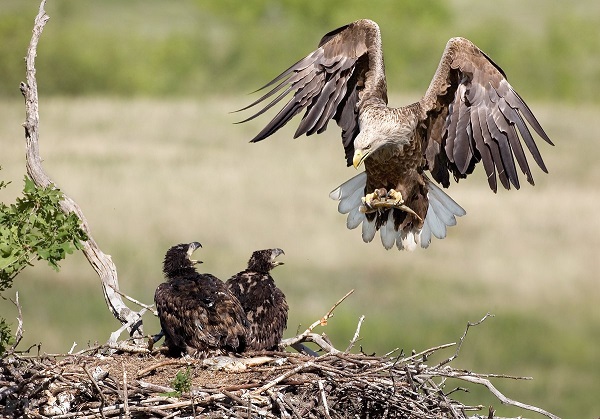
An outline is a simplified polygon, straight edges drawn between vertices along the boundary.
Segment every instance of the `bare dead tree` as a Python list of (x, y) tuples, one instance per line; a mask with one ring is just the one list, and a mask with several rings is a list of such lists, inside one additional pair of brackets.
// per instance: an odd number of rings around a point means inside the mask
[[(130, 309), (123, 301), (120, 294), (116, 267), (112, 261), (110, 255), (103, 253), (91, 235), (91, 229), (81, 209), (74, 200), (65, 194), (60, 204), (61, 210), (66, 214), (75, 213), (81, 221), (81, 226), (89, 238), (83, 245), (83, 252), (89, 262), (100, 278), (105, 301), (112, 314), (126, 327), (136, 344), (143, 344), (143, 327), (141, 314)], [(35, 19), (32, 37), (28, 49), (26, 57), (26, 82), (21, 82), (20, 89), (25, 99), (26, 119), (24, 124), (26, 141), (26, 167), (28, 175), (38, 187), (47, 187), (51, 185), (57, 189), (56, 183), (49, 178), (42, 165), (42, 161), (39, 151), (39, 108), (35, 61), (38, 43), (44, 27), (49, 18), (44, 9), (46, 1), (43, 0), (40, 5), (39, 12)], [(110, 339), (116, 341), (118, 337), (113, 334)]]

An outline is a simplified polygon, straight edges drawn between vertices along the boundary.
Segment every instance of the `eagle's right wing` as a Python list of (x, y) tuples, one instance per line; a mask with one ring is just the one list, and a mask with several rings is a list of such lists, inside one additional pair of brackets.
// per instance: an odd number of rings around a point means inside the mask
[(342, 129), (342, 139), (348, 166), (352, 165), (352, 157), (354, 153), (353, 141), (359, 131), (358, 122), (358, 105), (368, 97), (387, 104), (387, 95), (379, 29), (375, 22), (363, 19), (334, 30), (323, 37), (317, 49), (287, 69), (260, 90), (271, 87), (268, 92), (251, 104), (239, 110), (243, 111), (275, 97), (256, 113), (242, 122), (254, 119), (282, 101), (289, 93), (293, 92), (292, 96), (277, 114), (250, 142), (258, 142), (273, 134), (301, 111), (306, 110), (294, 136), (309, 135), (325, 131), (329, 120), (334, 119)]

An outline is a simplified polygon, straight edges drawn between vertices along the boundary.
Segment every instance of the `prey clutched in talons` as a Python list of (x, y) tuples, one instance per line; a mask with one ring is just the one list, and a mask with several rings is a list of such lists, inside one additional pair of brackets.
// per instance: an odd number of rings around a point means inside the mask
[(362, 198), (362, 205), (359, 207), (359, 211), (363, 213), (370, 213), (375, 212), (380, 209), (396, 208), (414, 215), (420, 220), (422, 221), (421, 217), (417, 214), (409, 207), (404, 204), (404, 200), (402, 194), (398, 191), (391, 189), (387, 192), (385, 188), (379, 188), (372, 193), (368, 194)]
[(361, 198), (362, 204), (359, 208), (359, 212), (366, 213), (374, 212), (383, 206), (379, 205), (387, 199), (387, 192), (385, 188), (379, 188), (372, 193), (368, 194)]

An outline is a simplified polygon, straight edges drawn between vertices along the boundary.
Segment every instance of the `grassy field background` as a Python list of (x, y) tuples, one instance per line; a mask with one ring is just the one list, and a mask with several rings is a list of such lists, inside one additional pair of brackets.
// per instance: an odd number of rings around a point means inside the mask
[[(360, 344), (366, 352), (384, 353), (398, 347), (408, 352), (458, 340), (467, 324), (492, 311), (496, 316), (470, 332), (455, 366), (476, 371), (532, 376), (534, 381), (493, 381), (507, 396), (542, 407), (563, 417), (592, 418), (600, 416), (600, 287), (600, 244), (599, 135), (594, 131), (600, 112), (596, 96), (600, 84), (598, 27), (600, 11), (593, 0), (478, 3), (454, 0), (438, 13), (420, 13), (407, 7), (404, 18), (391, 14), (395, 1), (367, 11), (363, 6), (310, 10), (319, 19), (288, 18), (287, 11), (304, 12), (299, 2), (287, 1), (281, 10), (259, 1), (260, 11), (275, 10), (273, 33), (241, 31), (256, 26), (253, 8), (238, 8), (226, 17), (226, 6), (200, 7), (203, 2), (183, 2), (166, 10), (155, 1), (132, 1), (126, 9), (116, 2), (63, 1), (49, 2), (50, 21), (41, 41), (37, 72), (40, 79), (41, 154), (50, 177), (83, 208), (97, 243), (117, 264), (122, 291), (149, 304), (160, 281), (163, 254), (171, 244), (199, 240), (202, 269), (225, 279), (243, 268), (253, 249), (283, 247), (285, 265), (274, 272), (291, 305), (288, 337), (317, 319), (349, 289), (356, 289), (324, 330), (338, 347), (346, 347), (361, 314), (366, 316)], [(363, 244), (358, 230), (350, 231), (327, 193), (357, 172), (345, 166), (338, 131), (333, 127), (322, 136), (292, 140), (293, 125), (262, 144), (247, 144), (265, 120), (234, 126), (241, 116), (228, 113), (250, 102), (247, 93), (307, 52), (324, 32), (355, 18), (369, 16), (382, 24), (391, 89), (423, 90), (428, 81), (407, 82), (431, 75), (447, 37), (464, 34), (479, 43), (506, 71), (517, 90), (523, 94), (557, 146), (539, 145), (550, 172), (549, 176), (534, 168), (535, 188), (523, 182), (522, 190), (491, 193), (481, 171), (447, 191), (468, 211), (443, 241), (435, 240), (428, 250), (411, 253), (384, 250), (378, 242)], [(75, 341), (79, 348), (105, 340), (119, 326), (105, 307), (98, 278), (80, 253), (65, 259), (60, 274), (39, 263), (19, 276), (7, 297), (19, 290), (25, 321), (23, 348), (41, 341), (43, 353), (65, 353)], [(23, 79), (22, 63), (38, 1), (7, 0), (0, 18), (2, 83), (0, 105), (0, 178), (14, 181), (0, 196), (8, 204), (21, 192), (24, 170), (23, 104), (18, 95), (18, 82)], [(504, 407), (483, 389), (471, 387), (471, 393), (459, 396), (466, 402), (494, 405), (501, 416), (539, 416)], [(280, 48), (267, 61), (268, 41), (299, 39), (297, 45)], [(390, 105), (400, 105), (420, 97), (416, 94), (392, 94)], [(12, 304), (0, 300), (0, 317), (16, 318)], [(147, 315), (146, 332), (157, 332), (157, 320)], [(427, 55), (410, 49), (417, 44), (427, 48)], [(436, 357), (452, 355), (451, 349)]]

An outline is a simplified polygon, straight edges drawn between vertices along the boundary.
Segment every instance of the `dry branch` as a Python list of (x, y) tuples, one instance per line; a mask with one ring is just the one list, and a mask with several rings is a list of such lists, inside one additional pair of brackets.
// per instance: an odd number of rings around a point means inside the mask
[(365, 317), (364, 315), (361, 315), (354, 335), (350, 342), (349, 346), (347, 348), (344, 352), (349, 353), (351, 349), (352, 349), (358, 340), (360, 335), (360, 330)]
[(281, 350), (289, 346), (303, 353), (307, 353), (313, 356), (317, 355), (315, 352), (301, 345), (301, 342), (313, 342), (320, 346), (322, 350), (328, 353), (335, 353), (340, 352), (334, 347), (323, 337), (312, 332), (318, 325), (326, 326), (328, 321), (334, 314), (334, 310), (348, 297), (354, 292), (353, 288), (334, 304), (326, 314), (312, 324), (302, 333), (294, 337), (282, 340), (279, 346)]
[[(39, 40), (45, 25), (49, 19), (44, 9), (45, 0), (40, 3), (39, 13), (35, 19), (32, 37), (28, 49), (26, 57), (26, 83), (22, 82), (20, 88), (25, 100), (26, 120), (24, 124), (26, 141), (26, 166), (28, 175), (38, 187), (47, 187), (51, 185), (57, 187), (44, 170), (39, 150), (39, 106), (35, 62)], [(61, 209), (66, 214), (75, 213), (81, 221), (81, 226), (89, 238), (83, 245), (83, 252), (89, 262), (100, 277), (105, 300), (110, 311), (122, 324), (127, 324), (130, 335), (138, 339), (138, 344), (142, 343), (143, 332), (141, 316), (126, 306), (118, 292), (119, 287), (116, 268), (110, 257), (102, 252), (92, 237), (90, 228), (80, 207), (68, 195), (64, 194), (60, 203)]]
[(487, 379), (477, 374), (469, 375), (456, 375), (452, 373), (446, 376), (481, 385), (486, 387), (504, 404), (513, 406), (538, 413), (553, 419), (560, 419), (559, 417), (540, 408), (510, 399), (503, 394)]
[[(18, 324), (17, 329), (15, 333), (15, 338), (14, 342), (8, 350), (8, 353), (14, 353), (14, 352), (22, 339), (24, 331), (23, 326), (22, 308), (19, 299), (19, 293), (16, 291), (15, 300), (9, 299), (15, 306), (18, 314), (17, 319)], [(1, 298), (6, 299), (5, 297), (1, 296)]]
[(466, 337), (469, 329), (471, 327), (477, 326), (483, 323), (486, 319), (490, 317), (494, 317), (494, 315), (488, 312), (483, 318), (476, 322), (468, 322), (465, 330), (459, 341), (454, 355), (439, 363), (437, 366), (440, 367), (451, 362), (458, 357), (459, 352)]

